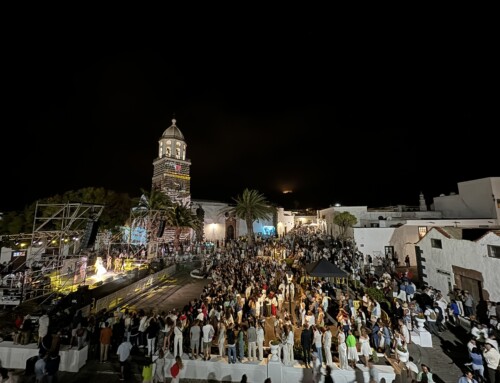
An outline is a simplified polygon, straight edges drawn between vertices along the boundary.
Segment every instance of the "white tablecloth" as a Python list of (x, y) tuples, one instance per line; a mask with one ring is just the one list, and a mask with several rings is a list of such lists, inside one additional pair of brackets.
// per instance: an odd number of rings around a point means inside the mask
[[(14, 345), (13, 342), (6, 341), (0, 343), (0, 360), (1, 366), (5, 368), (22, 369), (26, 369), (26, 361), (33, 356), (38, 355), (39, 350), (36, 344), (34, 343), (26, 345)], [(66, 346), (62, 346), (60, 352), (61, 359), (59, 369), (60, 371), (77, 372), (86, 362), (88, 354), (88, 346), (86, 346), (80, 350), (74, 348), (70, 349)]]

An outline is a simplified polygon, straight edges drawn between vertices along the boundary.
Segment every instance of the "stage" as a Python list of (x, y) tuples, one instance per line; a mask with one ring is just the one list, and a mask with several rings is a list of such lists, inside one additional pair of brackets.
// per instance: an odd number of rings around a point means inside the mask
[[(10, 341), (5, 341), (0, 343), (0, 359), (2, 368), (22, 369), (26, 369), (26, 362), (29, 358), (39, 354), (39, 349), (36, 343), (25, 345), (14, 344)], [(77, 372), (84, 366), (87, 360), (88, 352), (88, 346), (83, 347), (81, 350), (74, 348), (69, 349), (69, 346), (63, 345), (60, 350), (61, 359), (59, 369), (60, 371)]]

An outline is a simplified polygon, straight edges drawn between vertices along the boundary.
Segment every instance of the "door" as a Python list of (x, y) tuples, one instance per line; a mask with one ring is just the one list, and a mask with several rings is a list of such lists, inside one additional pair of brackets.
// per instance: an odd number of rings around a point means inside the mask
[(482, 292), (482, 284), (479, 280), (467, 277), (462, 275), (461, 277), (460, 275), (462, 289), (469, 291), (472, 295), (476, 306), (480, 301), (484, 300), (483, 299)]

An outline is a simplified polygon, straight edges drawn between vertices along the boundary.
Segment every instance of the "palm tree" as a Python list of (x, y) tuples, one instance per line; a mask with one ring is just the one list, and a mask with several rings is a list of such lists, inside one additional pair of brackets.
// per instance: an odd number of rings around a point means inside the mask
[(195, 230), (199, 229), (202, 224), (196, 214), (191, 211), (188, 204), (176, 203), (166, 211), (166, 218), (167, 226), (174, 228), (174, 248), (177, 250), (179, 247), (180, 241), (180, 237), (183, 230), (187, 228)]
[(249, 246), (253, 245), (254, 239), (253, 222), (260, 219), (264, 219), (268, 220), (272, 218), (275, 211), (275, 208), (266, 200), (265, 196), (256, 190), (251, 190), (246, 187), (241, 196), (239, 195), (233, 199), (237, 204), (224, 210), (224, 211), (237, 217), (245, 221), (247, 228), (247, 237)]
[(173, 204), (170, 198), (159, 190), (153, 189), (149, 192), (148, 192), (141, 188), (141, 197), (135, 200), (136, 205), (137, 203), (137, 208), (149, 211), (156, 210), (165, 210), (172, 206)]
[(136, 207), (132, 208), (131, 221), (131, 225), (146, 228), (148, 238), (146, 242), (150, 242), (151, 233), (158, 228), (161, 220), (166, 220), (167, 212), (173, 205), (172, 201), (167, 195), (156, 189), (153, 189), (149, 192), (141, 188), (141, 196), (133, 201)]

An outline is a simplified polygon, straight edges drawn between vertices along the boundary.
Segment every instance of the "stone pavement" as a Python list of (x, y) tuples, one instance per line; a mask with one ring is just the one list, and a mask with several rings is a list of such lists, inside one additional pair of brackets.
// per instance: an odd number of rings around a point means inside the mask
[(414, 362), (418, 367), (423, 363), (429, 366), (431, 371), (434, 375), (434, 379), (436, 383), (456, 383), (463, 374), (464, 369), (464, 363), (468, 363), (469, 359), (466, 345), (469, 339), (468, 334), (470, 330), (467, 326), (467, 322), (462, 322), (462, 326), (455, 327), (449, 324), (448, 330), (443, 332), (438, 336), (432, 335), (433, 347), (423, 347), (413, 344), (408, 345), (410, 356), (414, 358)]

